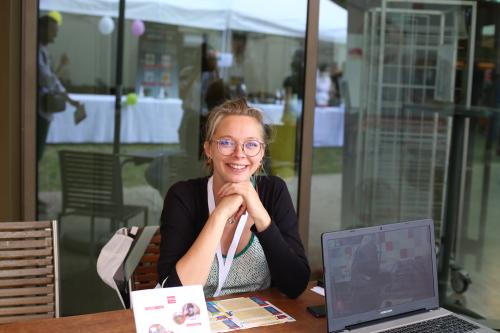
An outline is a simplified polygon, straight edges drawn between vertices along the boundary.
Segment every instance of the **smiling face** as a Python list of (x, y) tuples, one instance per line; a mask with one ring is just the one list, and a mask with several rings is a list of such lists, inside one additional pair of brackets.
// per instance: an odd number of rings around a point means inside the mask
[[(211, 141), (205, 142), (204, 147), (207, 158), (212, 160), (214, 181), (214, 186), (219, 187), (228, 182), (239, 182), (248, 181), (252, 175), (256, 172), (259, 167), (264, 154), (264, 146), (256, 156), (250, 157), (245, 154), (242, 149), (242, 143), (251, 140), (256, 140), (263, 143), (262, 131), (263, 132), (261, 124), (253, 117), (241, 115), (230, 115), (224, 117), (217, 126)], [(227, 156), (222, 154), (217, 147), (217, 140), (223, 138), (227, 138), (231, 139), (237, 143), (234, 152)]]

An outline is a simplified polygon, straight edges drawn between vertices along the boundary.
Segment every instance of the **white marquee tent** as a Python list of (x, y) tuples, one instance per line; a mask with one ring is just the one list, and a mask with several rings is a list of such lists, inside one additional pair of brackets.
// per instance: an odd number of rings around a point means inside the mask
[[(217, 30), (239, 30), (295, 37), (305, 37), (307, 0), (214, 0), (210, 1), (196, 0), (127, 0), (125, 18), (177, 25)], [(118, 17), (119, 0), (40, 0), (40, 10), (55, 10), (68, 13), (88, 15)], [(320, 0), (320, 19), (319, 36), (320, 40), (346, 44), (347, 28), (347, 11), (329, 0)]]

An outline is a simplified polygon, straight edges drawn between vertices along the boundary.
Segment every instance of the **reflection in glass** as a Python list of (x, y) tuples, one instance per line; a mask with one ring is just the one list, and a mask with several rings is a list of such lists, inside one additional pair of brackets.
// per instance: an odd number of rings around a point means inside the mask
[[(342, 200), (341, 199), (343, 175), (343, 155), (345, 148), (345, 136), (348, 130), (348, 125), (345, 121), (345, 113), (350, 106), (349, 91), (346, 84), (347, 55), (348, 43), (347, 37), (348, 19), (348, 11), (334, 2), (326, 1), (321, 1), (320, 6), (318, 51), (315, 100), (316, 104), (314, 111), (312, 185), (310, 208), (308, 251), (308, 257), (314, 277), (318, 277), (322, 269), (320, 241), (320, 235), (324, 232), (338, 229), (341, 223)], [(326, 34), (325, 31), (335, 31), (335, 34)]]
[[(320, 272), (321, 266), (319, 247), (315, 247), (321, 232), (358, 226), (371, 225), (428, 217), (434, 220), (438, 243), (443, 239), (452, 245), (450, 279), (446, 281), (449, 300), (462, 310), (471, 310), (494, 320), (500, 317), (499, 291), (495, 282), (496, 271), (492, 261), (499, 244), (495, 226), (498, 215), (492, 203), (498, 195), (495, 177), (496, 150), (498, 146), (498, 119), (495, 112), (487, 112), (479, 106), (498, 108), (498, 46), (493, 42), (495, 33), (493, 16), (499, 11), (498, 4), (491, 2), (468, 3), (384, 1), (376, 3), (366, 2), (366, 6), (346, 4), (349, 17), (348, 50), (340, 86), (343, 97), (350, 97), (345, 102), (345, 140), (338, 157), (324, 149), (314, 148), (313, 183), (309, 237), (309, 254), (313, 271)], [(461, 199), (460, 207), (456, 207), (461, 213), (455, 222), (458, 235), (443, 235), (446, 200), (446, 185), (449, 181), (452, 118), (445, 110), (455, 108), (460, 110), (473, 108), (463, 136), (467, 139), (463, 152), (467, 160), (463, 175), (463, 192), (458, 191)], [(333, 174), (339, 164), (338, 181), (323, 179), (315, 185), (315, 178), (324, 177), (320, 172)], [(322, 127), (315, 123), (315, 135)], [(320, 188), (323, 183), (328, 184), (328, 190)], [(464, 277), (468, 276), (473, 281), (469, 284)], [(430, 107), (435, 112), (423, 112)]]
[[(262, 8), (271, 4), (256, 2), (238, 2), (223, 4), (214, 1), (201, 8), (194, 2), (186, 2), (186, 6), (173, 6), (168, 2), (157, 0), (142, 1), (131, 7), (126, 0), (122, 41), (118, 40), (119, 18), (118, 2), (110, 2), (102, 6), (88, 0), (62, 1), (40, 1), (40, 15), (59, 15), (58, 36), (46, 47), (56, 68), (60, 58), (65, 65), (56, 75), (69, 98), (52, 120), (45, 140), (38, 139), (39, 144), (46, 142), (44, 153), (38, 164), (39, 219), (57, 218), (64, 207), (63, 183), (59, 152), (64, 150), (110, 155), (118, 168), (113, 174), (124, 205), (147, 207), (149, 225), (158, 223), (165, 194), (173, 183), (183, 179), (204, 176), (207, 172), (202, 158), (204, 121), (210, 109), (229, 98), (245, 97), (262, 111), (275, 141), (266, 149), (266, 173), (283, 177), (289, 186), (293, 201), (297, 201), (297, 193), (301, 118), (304, 89), (304, 41), (306, 24), (307, 2), (275, 1), (272, 9), (262, 14)], [(62, 292), (63, 315), (109, 310), (121, 306), (112, 291), (103, 284), (95, 273), (95, 261), (101, 247), (118, 227), (144, 224), (141, 213), (126, 222), (105, 216), (78, 216), (65, 212), (61, 220)], [(120, 119), (120, 134), (114, 135), (115, 119)], [(122, 94), (117, 118), (116, 93)], [(123, 42), (124, 54), (116, 54), (119, 42)], [(85, 118), (76, 113), (80, 105), (84, 108)], [(99, 215), (97, 206), (89, 209), (93, 215)], [(121, 86), (116, 83), (117, 73), (122, 75)], [(336, 32), (325, 33), (331, 40), (335, 38)], [(112, 155), (114, 145), (118, 145), (119, 154)], [(123, 59), (121, 68), (117, 68), (118, 58)], [(98, 167), (93, 178), (100, 179)], [(159, 10), (151, 11), (151, 4)], [(100, 199), (92, 194), (90, 199)]]
[(334, 304), (333, 311), (336, 318), (346, 317), (372, 311), (380, 311), (390, 308), (437, 296), (434, 287), (434, 271), (431, 253), (430, 235), (428, 227), (412, 227), (412, 228), (370, 233), (362, 236), (350, 237), (328, 241), (328, 247), (329, 257), (334, 260), (328, 273), (332, 277), (333, 285), (332, 289), (336, 291), (333, 296)]

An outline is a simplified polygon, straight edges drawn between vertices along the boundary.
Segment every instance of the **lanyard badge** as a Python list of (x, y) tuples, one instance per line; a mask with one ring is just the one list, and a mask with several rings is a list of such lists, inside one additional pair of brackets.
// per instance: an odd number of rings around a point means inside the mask
[[(222, 288), (226, 280), (230, 270), (233, 261), (237, 246), (241, 237), (242, 233), (248, 217), (248, 213), (246, 211), (245, 214), (241, 216), (240, 220), (237, 222), (238, 224), (227, 254), (225, 260), (222, 255), (221, 247), (220, 242), (216, 250), (216, 254), (218, 262), (218, 286), (216, 292), (214, 293), (214, 297), (219, 296)], [(213, 190), (213, 176), (211, 176), (208, 181), (207, 186), (207, 190), (208, 204), (209, 214), (211, 214), (215, 208), (215, 202)]]

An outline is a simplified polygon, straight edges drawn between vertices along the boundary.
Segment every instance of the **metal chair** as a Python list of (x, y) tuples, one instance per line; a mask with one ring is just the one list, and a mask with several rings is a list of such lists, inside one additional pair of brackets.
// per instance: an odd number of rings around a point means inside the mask
[(5, 323), (38, 318), (44, 318), (59, 317), (59, 288), (58, 237), (56, 221), (37, 221), (33, 222), (0, 222), (0, 324)]
[(144, 218), (144, 226), (147, 226), (148, 214), (147, 206), (129, 205), (124, 204), (120, 158), (116, 155), (103, 153), (62, 150), (59, 154), (62, 190), (62, 209), (59, 215), (59, 220), (68, 215), (87, 216), (91, 217), (90, 244), (94, 245), (94, 221), (95, 217), (109, 218), (111, 222), (110, 230), (117, 230), (117, 221), (121, 221), (126, 226), (129, 219), (143, 212)]
[[(120, 229), (107, 243), (99, 255), (97, 268), (102, 280), (116, 291), (124, 308), (130, 308), (130, 291), (152, 288), (156, 287), (158, 279), (156, 270), (159, 253), (160, 234), (158, 226), (147, 226), (143, 228), (132, 227), (126, 232), (122, 234)], [(115, 243), (113, 239), (115, 236), (121, 238), (126, 237), (130, 238), (131, 243), (127, 253), (123, 253), (123, 247), (119, 246), (115, 247), (115, 244), (123, 244), (123, 240)], [(122, 260), (118, 267), (109, 269), (105, 264), (110, 258)], [(100, 269), (100, 265), (108, 268), (108, 269)], [(114, 283), (106, 282), (112, 279)]]

